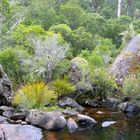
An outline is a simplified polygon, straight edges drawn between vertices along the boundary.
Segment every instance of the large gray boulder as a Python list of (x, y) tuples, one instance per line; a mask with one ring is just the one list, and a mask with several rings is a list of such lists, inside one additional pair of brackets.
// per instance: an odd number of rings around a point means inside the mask
[(0, 66), (0, 105), (9, 105), (9, 104), (11, 101), (11, 99), (13, 95), (12, 86), (11, 82), (6, 74), (3, 69), (1, 65)]
[(121, 84), (122, 84), (125, 77), (130, 74), (135, 74), (136, 72), (140, 67), (140, 34), (133, 37), (133, 38), (128, 44), (122, 51), (118, 57), (116, 59), (112, 65), (110, 66), (109, 71), (109, 75), (113, 76), (114, 78), (115, 76), (116, 81)]
[(0, 140), (41, 140), (42, 136), (42, 134), (41, 129), (28, 125), (22, 125), (6, 124), (0, 124)]
[(67, 123), (61, 112), (57, 111), (49, 112), (43, 112), (39, 110), (34, 109), (30, 111), (26, 118), (26, 121), (32, 124), (47, 130), (58, 130), (63, 129), (66, 125)]

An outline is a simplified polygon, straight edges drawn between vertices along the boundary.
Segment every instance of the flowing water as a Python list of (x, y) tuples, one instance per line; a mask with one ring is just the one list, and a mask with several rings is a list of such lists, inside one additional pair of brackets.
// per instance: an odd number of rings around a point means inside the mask
[[(98, 122), (97, 125), (96, 125), (85, 130), (79, 130), (73, 133), (69, 133), (69, 132), (66, 128), (63, 130), (58, 132), (48, 131), (44, 131), (44, 140), (140, 140), (140, 114), (127, 114), (115, 112), (112, 112), (108, 110), (101, 108), (95, 108), (97, 109), (90, 108), (86, 108), (86, 110), (84, 114), (88, 115), (92, 117)], [(118, 122), (114, 125), (110, 126), (106, 128), (102, 128), (101, 125), (103, 121), (116, 121)], [(104, 112), (105, 113), (100, 115), (95, 112), (100, 111)]]

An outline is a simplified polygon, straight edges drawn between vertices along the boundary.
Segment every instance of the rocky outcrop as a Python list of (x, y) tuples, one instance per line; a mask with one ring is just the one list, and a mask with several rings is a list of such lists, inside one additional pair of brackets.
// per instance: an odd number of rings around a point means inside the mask
[(0, 66), (0, 105), (9, 105), (12, 97), (13, 96), (12, 85), (8, 77), (4, 71), (1, 65)]
[(33, 111), (32, 109), (28, 115), (27, 114), (26, 120), (27, 122), (42, 128), (48, 130), (58, 130), (63, 129), (66, 125), (67, 123), (61, 112), (57, 111), (49, 112), (45, 113), (47, 112), (43, 112), (38, 110), (33, 109)]
[(140, 34), (133, 37), (133, 38), (128, 44), (122, 51), (118, 57), (116, 59), (112, 65), (110, 66), (109, 71), (109, 75), (113, 76), (119, 84), (122, 84), (123, 81), (125, 76), (127, 76), (127, 75), (136, 73), (136, 72), (140, 67), (140, 44), (139, 46), (140, 42)]
[(26, 125), (21, 125), (5, 124), (0, 124), (0, 140), (41, 140), (42, 136), (42, 134), (41, 129), (33, 127), (34, 126)]
[(69, 71), (70, 82), (75, 85), (79, 83), (81, 81), (85, 81), (85, 82), (89, 80), (89, 74), (90, 70), (89, 69), (89, 65), (87, 61), (83, 58), (79, 57), (75, 57), (77, 58), (72, 59), (70, 65), (70, 73)]

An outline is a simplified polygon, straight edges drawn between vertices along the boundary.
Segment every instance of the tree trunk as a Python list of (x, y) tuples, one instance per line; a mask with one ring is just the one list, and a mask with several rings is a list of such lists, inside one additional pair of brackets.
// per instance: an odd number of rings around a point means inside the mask
[(2, 24), (3, 18), (1, 12), (0, 15), (0, 47), (1, 49), (2, 39)]
[(122, 0), (118, 0), (118, 6), (117, 17), (120, 17), (121, 15), (122, 4)]

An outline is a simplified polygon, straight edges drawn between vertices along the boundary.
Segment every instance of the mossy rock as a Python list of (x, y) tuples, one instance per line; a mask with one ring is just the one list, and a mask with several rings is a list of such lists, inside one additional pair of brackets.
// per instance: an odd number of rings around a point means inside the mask
[(69, 71), (70, 82), (75, 85), (79, 83), (81, 81), (87, 82), (85, 81), (89, 80), (90, 69), (89, 68), (89, 64), (85, 59), (80, 57), (75, 57), (77, 58), (72, 59), (70, 63), (70, 73)]
[(133, 38), (128, 44), (122, 51), (119, 56), (115, 59), (114, 63), (110, 66), (109, 71), (108, 71), (111, 76), (115, 77), (116, 81), (120, 84), (122, 84), (124, 79), (127, 75), (136, 74), (137, 71), (140, 70), (140, 34), (137, 35), (133, 37)]

